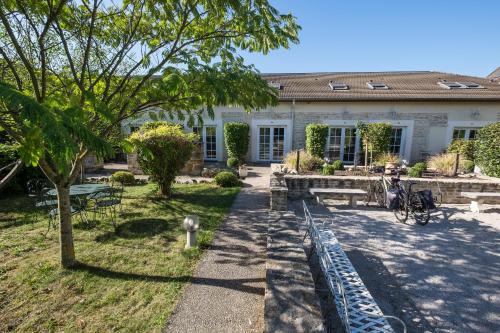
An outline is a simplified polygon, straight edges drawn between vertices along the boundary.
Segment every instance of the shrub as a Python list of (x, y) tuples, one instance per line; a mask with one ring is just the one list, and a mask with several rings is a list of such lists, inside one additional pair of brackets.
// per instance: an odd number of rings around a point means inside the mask
[(330, 165), (327, 165), (329, 164), (323, 166), (323, 170), (322, 170), (324, 175), (334, 175), (334, 172), (337, 170), (344, 170), (344, 166), (342, 162), (343, 161), (337, 160)]
[(235, 157), (231, 157), (227, 159), (227, 166), (231, 168), (235, 168), (238, 167), (239, 163), (239, 162), (238, 158)]
[(397, 164), (401, 161), (400, 160), (399, 156), (391, 153), (383, 153), (378, 156), (376, 162), (377, 165), (384, 166), (388, 163), (393, 163)]
[(470, 173), (474, 172), (474, 165), (475, 167), (474, 161), (468, 160), (460, 160), (460, 164), (459, 167), (461, 172), (466, 173)]
[(494, 177), (500, 177), (500, 121), (495, 123), (491, 124), (484, 127), (478, 131), (478, 136), (476, 140), (476, 148), (475, 161), (485, 174)]
[(420, 163), (416, 163), (413, 167), (412, 166), (409, 170), (408, 174), (410, 177), (421, 178), (423, 173), (427, 168), (427, 166), (425, 162), (418, 162)]
[(475, 144), (475, 140), (454, 139), (450, 144), (447, 149), (448, 154), (449, 153), (458, 153), (462, 156), (461, 157), (467, 160), (474, 160)]
[(239, 181), (237, 176), (233, 173), (228, 171), (222, 171), (216, 175), (214, 179), (216, 184), (222, 187), (234, 187), (239, 185)]
[(159, 189), (162, 195), (169, 198), (171, 194), (171, 186), (176, 176), (190, 158), (197, 136), (191, 133), (188, 134), (183, 131), (181, 126), (173, 125), (163, 123), (156, 126), (149, 124), (143, 127), (129, 137), (129, 141), (133, 144), (138, 154), (138, 161), (141, 168), (146, 174), (150, 174), (152, 179), (158, 183)]
[(456, 157), (455, 153), (445, 153), (436, 155), (429, 158), (427, 165), (431, 168), (444, 175), (452, 176), (454, 172)]
[(130, 172), (126, 171), (118, 171), (114, 173), (113, 173), (111, 177), (110, 178), (111, 181), (118, 182), (125, 185), (132, 185), (135, 183), (135, 179), (134, 175)]
[(321, 158), (323, 158), (325, 154), (325, 149), (329, 126), (325, 124), (309, 124), (306, 128), (306, 150), (312, 155)]
[(228, 154), (228, 158), (236, 158), (240, 162), (244, 161), (245, 155), (247, 154), (249, 143), (249, 125), (245, 123), (232, 122), (224, 123), (224, 136), (225, 144)]
[(296, 161), (297, 151), (293, 151), (287, 154), (284, 159), (284, 164), (290, 169), (294, 169), (300, 172), (314, 171), (322, 167), (324, 160), (318, 157), (312, 155), (307, 151), (301, 150), (300, 153), (299, 170), (297, 170)]

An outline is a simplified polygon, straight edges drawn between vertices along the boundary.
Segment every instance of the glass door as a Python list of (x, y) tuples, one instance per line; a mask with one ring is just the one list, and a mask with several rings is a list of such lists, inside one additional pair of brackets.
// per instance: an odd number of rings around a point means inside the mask
[(352, 127), (331, 127), (329, 130), (328, 146), (327, 153), (327, 157), (331, 160), (340, 160), (344, 163), (349, 164), (353, 164), (355, 159), (356, 153), (356, 129)]
[(258, 158), (263, 161), (278, 161), (283, 159), (285, 151), (285, 127), (267, 127), (259, 127)]

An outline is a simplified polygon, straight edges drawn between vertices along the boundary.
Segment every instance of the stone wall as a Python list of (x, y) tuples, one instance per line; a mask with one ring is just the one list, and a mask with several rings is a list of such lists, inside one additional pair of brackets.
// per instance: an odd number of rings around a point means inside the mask
[[(201, 175), (204, 165), (204, 159), (203, 146), (201, 143), (197, 143), (194, 148), (190, 160), (186, 163), (185, 167), (181, 170), (180, 174), (185, 175), (197, 176)], [(137, 153), (131, 153), (127, 155), (127, 162), (129, 171), (135, 174), (143, 174), (142, 170), (141, 170), (137, 160)]]
[[(312, 196), (308, 192), (309, 188), (352, 188), (367, 189), (371, 181), (375, 181), (378, 177), (344, 176), (300, 175), (281, 175), (275, 171), (270, 177), (271, 181), (270, 187), (271, 197), (271, 209), (282, 210), (287, 204), (286, 202), (287, 198), (298, 199)], [(402, 178), (405, 180), (410, 179), (417, 183), (413, 188), (417, 190), (431, 189), (434, 194), (440, 191), (443, 195), (443, 203), (456, 204), (466, 204), (470, 203), (470, 199), (461, 196), (461, 192), (500, 192), (500, 180), (492, 179), (488, 180), (484, 179), (466, 178), (443, 178), (437, 179), (415, 178)], [(485, 201), (487, 203), (496, 204), (500, 204), (500, 199), (490, 199)], [(271, 169), (277, 170), (274, 164)], [(286, 196), (282, 195), (286, 192)]]
[(104, 165), (103, 161), (102, 160), (98, 160), (95, 154), (91, 153), (89, 153), (85, 158), (83, 162), (85, 172), (94, 172), (103, 169)]

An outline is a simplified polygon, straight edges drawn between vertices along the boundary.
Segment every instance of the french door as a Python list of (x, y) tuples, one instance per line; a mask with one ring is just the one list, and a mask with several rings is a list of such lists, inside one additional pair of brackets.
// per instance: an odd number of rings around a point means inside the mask
[(356, 129), (353, 127), (330, 127), (329, 131), (327, 157), (332, 160), (341, 160), (343, 163), (350, 164), (354, 163), (356, 152)]
[(281, 126), (263, 126), (259, 127), (258, 138), (258, 159), (262, 161), (279, 161), (283, 159), (285, 150), (285, 127)]

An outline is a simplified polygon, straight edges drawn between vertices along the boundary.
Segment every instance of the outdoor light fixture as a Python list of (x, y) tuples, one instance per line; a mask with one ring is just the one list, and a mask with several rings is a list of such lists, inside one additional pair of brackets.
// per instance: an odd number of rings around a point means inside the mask
[(196, 232), (199, 227), (199, 217), (195, 215), (187, 215), (184, 220), (183, 222), (183, 226), (186, 231), (187, 229), (187, 237), (185, 249), (188, 249), (197, 245), (196, 236)]
[(471, 113), (471, 118), (474, 119), (478, 119), (480, 116), (481, 115), (479, 111), (477, 110), (473, 110)]

